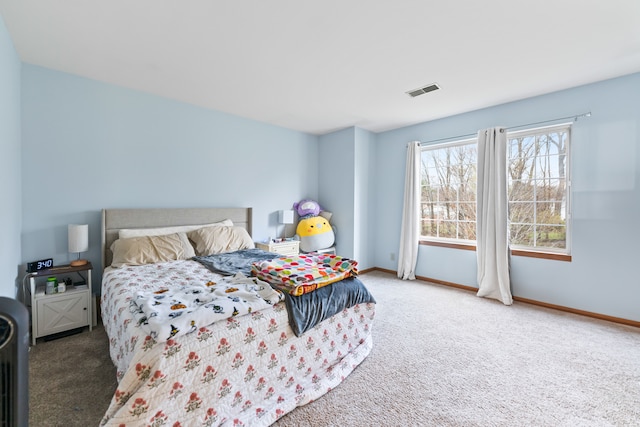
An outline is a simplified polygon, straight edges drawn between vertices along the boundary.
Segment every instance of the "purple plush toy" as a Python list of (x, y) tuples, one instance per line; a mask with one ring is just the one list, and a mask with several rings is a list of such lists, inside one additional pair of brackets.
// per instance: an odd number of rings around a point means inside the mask
[(315, 201), (307, 199), (294, 203), (293, 207), (297, 212), (301, 219), (308, 217), (318, 216), (321, 210), (320, 205)]

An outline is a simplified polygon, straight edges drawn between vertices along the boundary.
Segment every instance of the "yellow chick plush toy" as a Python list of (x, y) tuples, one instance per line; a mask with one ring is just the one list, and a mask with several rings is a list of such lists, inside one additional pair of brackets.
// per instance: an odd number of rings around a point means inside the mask
[(300, 250), (303, 252), (311, 252), (331, 247), (335, 240), (335, 234), (328, 220), (321, 216), (311, 216), (300, 220), (297, 226), (296, 232), (300, 240)]

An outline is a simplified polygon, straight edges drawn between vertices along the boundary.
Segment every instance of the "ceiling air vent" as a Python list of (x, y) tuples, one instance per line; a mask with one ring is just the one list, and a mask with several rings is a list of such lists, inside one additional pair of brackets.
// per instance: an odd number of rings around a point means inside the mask
[(409, 96), (414, 97), (425, 94), (433, 91), (438, 90), (441, 88), (435, 83), (416, 89), (406, 92)]

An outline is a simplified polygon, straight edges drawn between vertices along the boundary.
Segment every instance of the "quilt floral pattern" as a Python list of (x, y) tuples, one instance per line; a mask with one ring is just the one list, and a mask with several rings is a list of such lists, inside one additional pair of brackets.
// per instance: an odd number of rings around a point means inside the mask
[(205, 279), (214, 281), (219, 277), (194, 261), (177, 261), (155, 265), (107, 270), (104, 275), (101, 306), (105, 327), (109, 336), (111, 356), (117, 368), (119, 384), (101, 424), (117, 426), (268, 426), (293, 409), (318, 398), (338, 385), (369, 353), (372, 347), (371, 328), (375, 313), (375, 303), (359, 304), (343, 311), (319, 324), (300, 337), (296, 337), (290, 327), (284, 302), (280, 302), (271, 307), (242, 316), (236, 316), (201, 327), (192, 333), (157, 342), (136, 324), (134, 314), (130, 310), (130, 302), (137, 291), (161, 289), (168, 283), (185, 285)]

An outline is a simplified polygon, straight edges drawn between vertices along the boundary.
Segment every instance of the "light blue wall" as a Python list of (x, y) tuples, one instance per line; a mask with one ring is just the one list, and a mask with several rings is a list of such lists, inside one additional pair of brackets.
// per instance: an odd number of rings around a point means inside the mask
[[(22, 262), (53, 256), (55, 264), (67, 263), (73, 256), (67, 253), (67, 225), (71, 223), (88, 223), (90, 227), (90, 251), (83, 255), (100, 268), (100, 213), (102, 208), (155, 207), (209, 207), (250, 206), (254, 208), (253, 224), (254, 238), (260, 241), (276, 233), (278, 210), (288, 208), (303, 197), (318, 197), (317, 167), (318, 137), (122, 88), (23, 63), (22, 74), (22, 98), (23, 108), (22, 131), (23, 239)], [(96, 275), (93, 280), (99, 283), (100, 276)]]
[(375, 145), (375, 134), (356, 127), (351, 127), (320, 136), (319, 196), (322, 207), (334, 213), (332, 222), (336, 230), (336, 249), (340, 255), (353, 258), (358, 261), (360, 270), (375, 267), (374, 261), (373, 238), (374, 216), (371, 211), (370, 204), (375, 195), (371, 184), (373, 177), (372, 167), (373, 152)]
[(18, 267), (20, 263), (21, 241), (20, 235), (22, 222), (21, 195), (20, 124), (20, 75), (21, 63), (3, 20), (0, 15), (0, 201), (3, 207), (0, 211), (0, 274), (0, 296), (15, 298), (18, 294), (20, 281), (18, 277), (21, 273)]
[[(632, 320), (640, 321), (640, 261), (637, 243), (640, 239), (640, 124), (640, 73), (597, 83), (378, 134), (376, 150), (377, 229), (375, 264), (380, 267), (396, 270), (398, 263), (390, 260), (389, 252), (398, 250), (402, 208), (406, 146), (412, 140), (424, 141), (475, 133), (478, 129), (500, 125), (509, 127), (592, 111), (592, 116), (574, 123), (572, 137), (572, 201), (573, 205), (572, 262), (566, 262), (520, 257), (512, 257), (511, 270), (513, 294), (525, 298)], [(475, 252), (422, 246), (419, 253), (417, 275), (476, 287)]]
[(376, 196), (375, 189), (373, 185), (375, 174), (373, 167), (376, 134), (356, 127), (355, 133), (354, 180), (354, 257), (358, 262), (361, 269), (375, 267), (374, 257), (375, 223), (375, 210), (371, 207)]
[(333, 213), (331, 223), (335, 226), (336, 238), (336, 249), (342, 256), (354, 258), (354, 243), (353, 239), (354, 231), (354, 168), (355, 150), (354, 146), (355, 128), (351, 127), (320, 136), (319, 141), (319, 152), (322, 159), (320, 160), (321, 166), (319, 170), (319, 202), (322, 208)]

